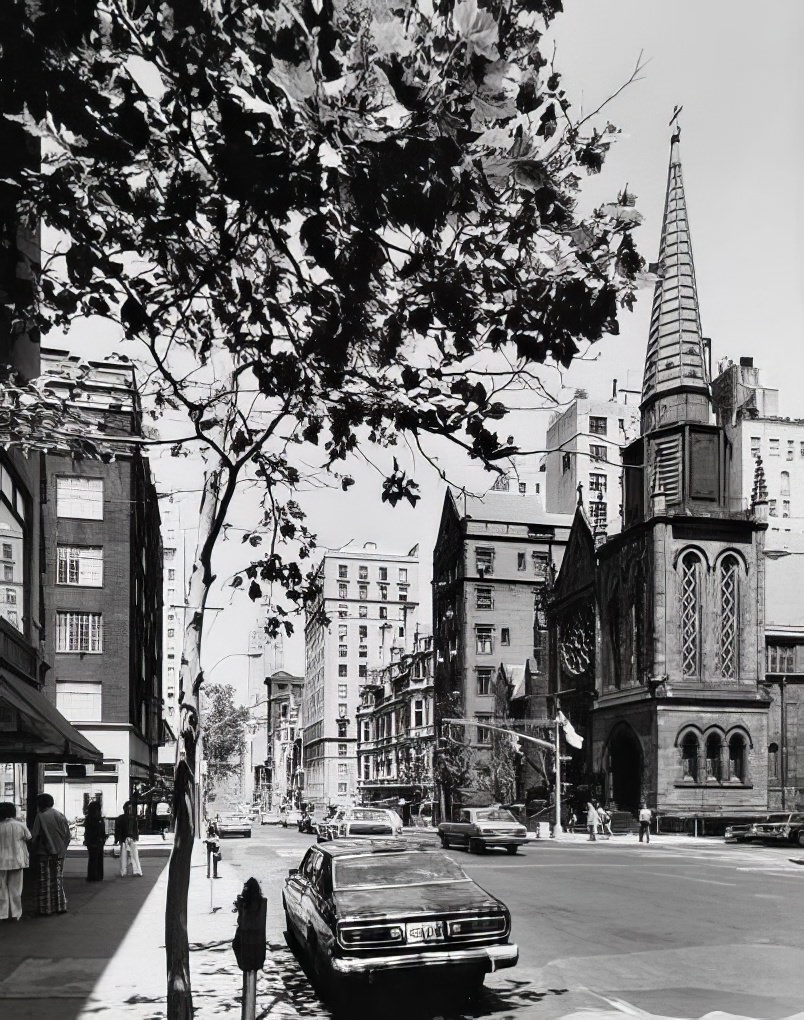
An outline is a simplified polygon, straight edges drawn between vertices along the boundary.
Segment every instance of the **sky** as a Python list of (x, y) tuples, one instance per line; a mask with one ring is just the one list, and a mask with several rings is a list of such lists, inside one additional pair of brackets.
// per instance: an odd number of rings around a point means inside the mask
[[(743, 0), (564, 0), (565, 12), (553, 23), (548, 51), (555, 45), (555, 63), (574, 108), (590, 112), (618, 91), (640, 62), (639, 77), (606, 105), (604, 116), (622, 129), (600, 174), (584, 182), (581, 204), (585, 210), (610, 200), (627, 184), (644, 218), (636, 240), (647, 261), (657, 260), (666, 183), (673, 109), (681, 105), (681, 155), (704, 335), (711, 338), (714, 367), (721, 359), (753, 355), (764, 384), (779, 387), (781, 414), (804, 417), (796, 383), (804, 377), (804, 204), (799, 183), (804, 155), (804, 98), (800, 54), (804, 31), (804, 4), (797, 0), (773, 0), (761, 5)], [(423, 496), (417, 507), (389, 508), (379, 501), (381, 476), (366, 464), (354, 472), (358, 484), (348, 493), (316, 490), (300, 499), (320, 546), (332, 549), (372, 541), (388, 552), (404, 552), (420, 544), (423, 605), (419, 620), (428, 623), (430, 563), (444, 495), (444, 484), (427, 465), (416, 465)], [(640, 294), (635, 313), (623, 313), (620, 336), (603, 339), (590, 362), (576, 363), (566, 374), (546, 373), (557, 394), (567, 400), (575, 388), (585, 388), (593, 398), (609, 399), (613, 378), (641, 380), (652, 294), (650, 286)], [(210, 602), (226, 608), (207, 623), (202, 660), (208, 669), (227, 654), (246, 652), (249, 631), (258, 624), (259, 611), (244, 595), (217, 592)], [(456, 452), (444, 451), (439, 462), (452, 481), (481, 493), (494, 481)], [(524, 447), (543, 447), (550, 411), (519, 413), (509, 429)], [(163, 491), (174, 485), (193, 489), (192, 464), (153, 463)], [(237, 654), (209, 677), (245, 689), (246, 660)], [(237, 538), (224, 548), (217, 567), (222, 578), (245, 563)], [(302, 674), (304, 665), (301, 632), (285, 644), (285, 668)], [(249, 510), (245, 502), (239, 512), (247, 527)], [(378, 455), (377, 464), (389, 464), (391, 453)]]

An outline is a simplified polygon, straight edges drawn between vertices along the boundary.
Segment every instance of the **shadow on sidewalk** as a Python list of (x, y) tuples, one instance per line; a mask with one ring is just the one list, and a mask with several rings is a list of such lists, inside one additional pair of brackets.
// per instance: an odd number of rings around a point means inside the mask
[[(34, 869), (26, 869), (23, 893), (23, 920), (19, 922), (0, 921), (0, 997), (3, 1020), (51, 1020), (55, 1015), (61, 1020), (75, 1020), (81, 1013), (90, 994), (131, 928), (145, 901), (168, 862), (167, 855), (142, 856), (143, 877), (120, 877), (118, 859), (106, 856), (104, 882), (86, 882), (86, 857), (70, 856), (65, 861), (64, 880), (68, 911), (62, 915), (38, 916), (36, 912), (36, 883)], [(161, 931), (153, 934), (161, 941)]]

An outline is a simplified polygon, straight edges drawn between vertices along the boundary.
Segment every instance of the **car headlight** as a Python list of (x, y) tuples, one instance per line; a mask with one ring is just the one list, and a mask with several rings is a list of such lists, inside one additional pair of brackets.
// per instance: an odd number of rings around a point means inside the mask
[(478, 827), (478, 834), (487, 835), (494, 834), (495, 830), (493, 828), (485, 827)]

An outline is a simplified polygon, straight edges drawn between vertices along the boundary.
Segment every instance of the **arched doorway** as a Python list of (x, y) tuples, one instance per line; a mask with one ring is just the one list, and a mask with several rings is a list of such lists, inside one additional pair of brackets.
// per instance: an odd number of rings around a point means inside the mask
[(613, 801), (618, 810), (628, 811), (636, 814), (639, 808), (642, 791), (643, 761), (642, 750), (638, 739), (630, 726), (620, 725), (610, 735), (608, 747), (607, 764), (608, 785), (607, 794), (609, 801)]

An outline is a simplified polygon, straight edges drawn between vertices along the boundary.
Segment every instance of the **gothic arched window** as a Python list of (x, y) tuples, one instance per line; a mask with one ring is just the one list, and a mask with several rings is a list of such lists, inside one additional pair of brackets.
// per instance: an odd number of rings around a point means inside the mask
[(698, 782), (698, 763), (699, 745), (697, 736), (693, 733), (688, 733), (684, 738), (681, 745), (682, 757), (682, 775), (684, 779), (688, 779), (694, 782)]
[(722, 743), (719, 734), (710, 734), (706, 741), (706, 776), (707, 780), (721, 780), (721, 751)]
[(741, 782), (745, 782), (746, 774), (746, 748), (745, 741), (742, 735), (736, 734), (729, 739), (729, 766), (730, 778)]
[(736, 678), (738, 673), (739, 629), (739, 563), (735, 556), (725, 556), (721, 563), (719, 575), (720, 587), (720, 668), (722, 677)]
[(695, 552), (688, 552), (682, 557), (681, 564), (680, 608), (681, 628), (681, 649), (682, 675), (688, 677), (697, 677), (700, 673), (701, 645), (701, 560)]

